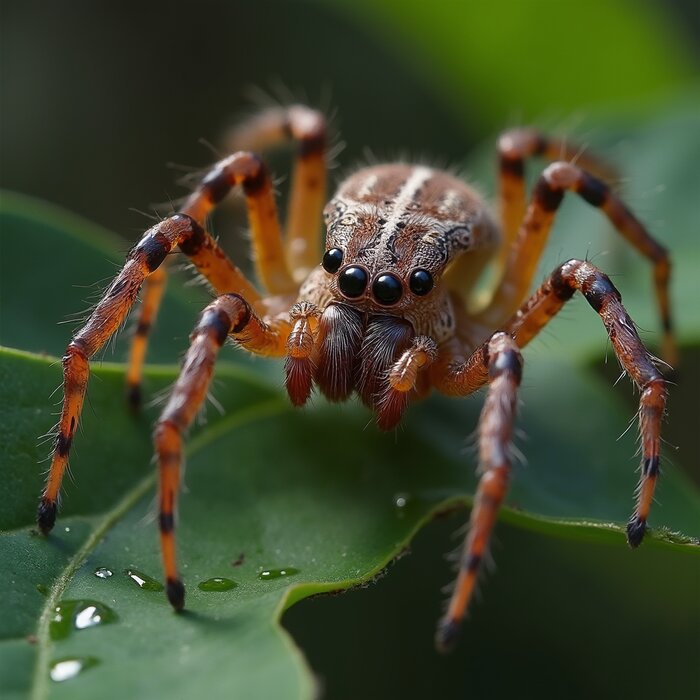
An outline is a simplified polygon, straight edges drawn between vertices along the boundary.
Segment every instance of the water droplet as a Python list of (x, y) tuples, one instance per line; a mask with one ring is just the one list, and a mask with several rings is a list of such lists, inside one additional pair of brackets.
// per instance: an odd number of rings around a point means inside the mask
[(234, 581), (230, 579), (222, 577), (214, 577), (198, 583), (198, 588), (203, 591), (212, 592), (217, 592), (229, 590), (239, 585)]
[(50, 669), (50, 676), (53, 681), (60, 682), (68, 680), (73, 678), (81, 672), (98, 664), (99, 660), (94, 657), (76, 657), (72, 658), (61, 659), (54, 661)]
[(394, 504), (396, 508), (401, 509), (406, 507), (410, 500), (410, 495), (406, 493), (397, 493), (394, 498)]
[(270, 580), (294, 575), (300, 572), (298, 569), (293, 567), (286, 567), (282, 568), (265, 570), (259, 573), (258, 578), (261, 580)]
[(158, 592), (163, 591), (164, 589), (163, 585), (157, 580), (133, 568), (124, 569), (124, 573), (135, 583), (142, 589), (147, 591)]
[(79, 600), (68, 600), (60, 601), (56, 607), (49, 626), (50, 636), (53, 641), (67, 638), (74, 628), (80, 630), (116, 621), (118, 617), (114, 611), (102, 603), (92, 600), (83, 599)]
[(98, 567), (94, 572), (95, 576), (101, 579), (105, 579), (109, 578), (114, 574), (111, 570), (106, 567)]
[(36, 590), (40, 593), (45, 596), (49, 594), (49, 588), (46, 584), (40, 583), (36, 585)]

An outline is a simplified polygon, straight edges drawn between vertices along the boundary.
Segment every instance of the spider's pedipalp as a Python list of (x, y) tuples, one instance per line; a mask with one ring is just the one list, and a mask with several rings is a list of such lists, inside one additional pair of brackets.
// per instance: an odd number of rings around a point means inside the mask
[(290, 317), (293, 322), (293, 326), (286, 343), (285, 376), (285, 385), (290, 399), (295, 406), (301, 406), (305, 404), (311, 393), (313, 382), (314, 363), (312, 357), (320, 312), (316, 306), (307, 302), (303, 302), (294, 305), (290, 313)]

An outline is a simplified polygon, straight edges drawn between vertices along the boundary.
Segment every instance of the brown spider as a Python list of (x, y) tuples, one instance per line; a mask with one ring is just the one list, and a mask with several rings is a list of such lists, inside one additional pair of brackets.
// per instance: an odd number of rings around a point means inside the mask
[[(523, 363), (520, 351), (578, 290), (600, 316), (619, 361), (641, 391), (639, 414), (643, 466), (636, 507), (627, 527), (627, 540), (633, 548), (642, 542), (659, 468), (661, 423), (666, 400), (665, 382), (641, 341), (610, 279), (589, 262), (573, 259), (557, 267), (532, 296), (527, 296), (558, 207), (566, 191), (573, 191), (606, 214), (620, 234), (653, 263), (655, 289), (664, 331), (665, 356), (672, 360), (674, 351), (668, 295), (670, 263), (666, 252), (594, 172), (605, 173), (602, 164), (585, 154), (573, 165), (577, 149), (528, 129), (507, 132), (499, 140), (501, 227), (496, 224), (478, 193), (452, 175), (426, 166), (397, 163), (362, 168), (344, 181), (325, 208), (326, 126), (322, 115), (301, 105), (265, 111), (238, 130), (239, 144), (258, 147), (293, 138), (298, 144), (285, 237), (280, 230), (270, 176), (260, 157), (241, 149), (215, 165), (176, 214), (150, 228), (128, 254), (126, 262), (81, 330), (74, 335), (63, 358), (64, 401), (48, 480), (36, 516), (43, 534), (54, 526), (60, 487), (84, 400), (91, 358), (123, 323), (145, 281), (140, 317), (132, 346), (127, 377), (131, 402), (137, 405), (148, 333), (158, 308), (166, 274), (162, 262), (178, 245), (219, 296), (204, 309), (194, 330), (178, 380), (156, 426), (154, 438), (160, 476), (159, 523), (167, 596), (175, 610), (183, 609), (185, 591), (176, 567), (174, 525), (183, 437), (206, 396), (218, 352), (228, 337), (253, 354), (285, 358), (286, 388), (294, 406), (306, 403), (314, 385), (331, 401), (345, 401), (354, 391), (374, 413), (381, 430), (395, 427), (409, 403), (435, 389), (451, 396), (464, 396), (489, 385), (478, 428), (480, 478), (456, 585), (436, 638), (439, 649), (450, 648), (468, 606), (511, 471), (511, 440)], [(269, 296), (263, 296), (231, 261), (204, 227), (211, 209), (240, 183), (245, 193), (258, 277)], [(492, 257), (497, 268), (496, 283), (488, 301), (477, 308), (472, 298), (475, 281)], [(527, 207), (523, 163), (533, 155), (555, 160), (539, 177)], [(325, 252), (319, 265), (321, 211), (327, 227)]]

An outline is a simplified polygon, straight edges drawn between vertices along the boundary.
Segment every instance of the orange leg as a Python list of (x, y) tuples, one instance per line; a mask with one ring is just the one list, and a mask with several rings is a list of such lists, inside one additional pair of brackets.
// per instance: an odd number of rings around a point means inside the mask
[(63, 360), (64, 398), (51, 465), (46, 485), (38, 508), (37, 521), (41, 531), (46, 534), (54, 525), (61, 482), (67, 465), (70, 449), (80, 417), (89, 375), (89, 358), (102, 347), (123, 322), (136, 299), (139, 290), (145, 278), (160, 266), (170, 251), (178, 244), (197, 234), (200, 229), (199, 225), (187, 216), (177, 215), (158, 224), (147, 231), (137, 245), (129, 252), (125, 265), (105, 293), (83, 328), (76, 333), (68, 346)]
[[(259, 281), (272, 294), (282, 294), (294, 292), (296, 287), (285, 261), (282, 246), (282, 240), (271, 178), (263, 161), (253, 153), (241, 151), (225, 158), (215, 165), (184, 204), (181, 211), (202, 223), (215, 206), (226, 197), (234, 186), (242, 184), (246, 199), (248, 218), (251, 229), (253, 250)], [(198, 249), (193, 243), (182, 250), (198, 268), (205, 265), (212, 255), (205, 245)], [(220, 286), (212, 282), (218, 292)], [(209, 242), (204, 238), (203, 243)], [(233, 291), (224, 289), (220, 291)]]
[[(254, 255), (260, 282), (273, 294), (291, 293), (297, 289), (284, 259), (281, 234), (271, 178), (262, 160), (253, 153), (240, 151), (222, 160), (213, 167), (181, 208), (181, 212), (195, 219), (203, 228), (209, 212), (236, 186), (241, 184), (245, 193), (249, 221), (252, 234)], [(187, 255), (201, 274), (206, 278), (217, 293), (234, 292), (242, 295), (261, 313), (259, 292), (244, 275), (229, 259), (213, 237), (203, 229), (182, 243), (180, 250)], [(148, 332), (157, 313), (166, 276), (164, 270), (160, 270), (155, 281), (147, 280), (137, 331), (132, 345), (127, 378), (130, 401), (134, 405), (140, 394), (140, 383), (147, 346)]]
[(143, 368), (147, 349), (149, 331), (155, 321), (164, 290), (167, 277), (164, 265), (146, 277), (142, 294), (142, 300), (138, 323), (131, 342), (127, 373), (127, 398), (132, 409), (137, 409), (141, 402), (141, 385)]
[[(242, 152), (224, 160), (207, 176), (180, 213), (150, 228), (128, 255), (126, 264), (110, 286), (83, 328), (74, 336), (63, 359), (64, 381), (64, 401), (49, 476), (38, 508), (37, 521), (41, 531), (47, 533), (54, 525), (61, 482), (68, 462), (69, 452), (82, 409), (89, 373), (88, 359), (102, 347), (123, 322), (134, 303), (142, 283), (160, 268), (167, 256), (177, 245), (189, 257), (218, 293), (233, 292), (245, 295), (256, 310), (262, 305), (260, 295), (235, 265), (231, 263), (216, 242), (202, 227), (191, 213), (197, 213), (202, 221), (210, 209), (236, 184), (242, 184), (247, 196), (251, 225), (266, 256), (275, 254), (265, 246), (276, 238), (280, 246), (278, 227), (271, 231), (262, 223), (272, 221), (277, 226), (271, 182), (264, 165), (255, 155)], [(148, 326), (157, 312), (157, 284), (152, 286), (146, 296), (128, 375), (131, 398), (137, 399)], [(269, 350), (282, 354), (276, 347)]]
[(502, 226), (505, 240), (500, 252), (499, 265), (501, 270), (507, 261), (509, 251), (517, 236), (519, 228), (525, 217), (526, 210), (525, 161), (536, 156), (551, 161), (559, 160), (574, 161), (585, 170), (609, 182), (615, 179), (616, 175), (610, 166), (577, 145), (560, 138), (552, 138), (530, 128), (511, 129), (501, 135), (498, 142), (499, 162), (499, 198)]
[(175, 386), (156, 426), (154, 438), (160, 477), (159, 502), (159, 518), (161, 545), (168, 599), (177, 611), (183, 608), (185, 591), (177, 570), (174, 531), (177, 496), (179, 485), (183, 435), (187, 430), (205, 399), (219, 351), (229, 334), (243, 343), (248, 350), (267, 355), (283, 353), (290, 325), (283, 321), (270, 326), (259, 318), (245, 300), (237, 294), (226, 294), (219, 297), (205, 308), (191, 336), (191, 343)]
[(601, 317), (619, 361), (640, 390), (639, 423), (642, 447), (642, 468), (636, 508), (628, 524), (627, 533), (629, 545), (636, 548), (642, 541), (659, 471), (660, 455), (660, 432), (667, 396), (666, 383), (640, 339), (634, 324), (621, 303), (621, 296), (608, 277), (587, 261), (570, 260), (556, 269), (544, 283), (508, 323), (507, 330), (512, 333), (519, 347), (524, 347), (551, 319), (577, 290), (581, 292), (591, 306)]
[(653, 273), (656, 296), (664, 332), (664, 355), (669, 362), (674, 362), (676, 354), (674, 344), (668, 291), (670, 271), (670, 264), (667, 251), (650, 235), (646, 229), (616, 196), (612, 194), (607, 185), (576, 166), (565, 162), (556, 162), (547, 167), (535, 186), (532, 199), (515, 241), (508, 249), (508, 256), (503, 273), (490, 304), (478, 317), (478, 321), (497, 328), (513, 314), (525, 298), (530, 287), (557, 211), (567, 190), (574, 191), (590, 204), (599, 208), (606, 214), (617, 230), (628, 242), (653, 263)]
[(522, 360), (518, 347), (507, 333), (497, 333), (471, 356), (468, 361), (452, 370), (460, 378), (451, 385), (461, 384), (470, 393), (473, 388), (488, 382), (489, 388), (479, 422), (479, 471), (481, 475), (470, 519), (469, 532), (465, 541), (457, 579), (446, 613), (439, 624), (436, 636), (436, 646), (441, 651), (449, 651), (455, 643), (461, 622), (465, 615), (477, 581), (478, 575), (500, 507), (507, 490), (511, 466), (510, 449), (516, 410), (518, 388), (522, 372)]
[(298, 143), (298, 154), (294, 167), (286, 221), (286, 245), (287, 261), (298, 284), (307, 277), (313, 267), (318, 266), (321, 247), (321, 213), (325, 203), (327, 171), (326, 157), (327, 141), (327, 130), (325, 118), (322, 113), (301, 105), (267, 109), (238, 127), (233, 134), (232, 143), (236, 150), (241, 148), (259, 150), (290, 139)]

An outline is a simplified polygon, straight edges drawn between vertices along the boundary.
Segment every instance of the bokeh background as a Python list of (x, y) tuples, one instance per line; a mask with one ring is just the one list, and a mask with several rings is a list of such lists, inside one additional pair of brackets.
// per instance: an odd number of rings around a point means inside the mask
[[(647, 122), (669, 105), (698, 96), (700, 10), (694, 1), (591, 0), (582, 4), (550, 0), (473, 2), (409, 0), (314, 2), (285, 1), (169, 3), (26, 2), (3, 3), (0, 51), (0, 186), (52, 201), (101, 224), (132, 242), (145, 227), (154, 205), (181, 197), (185, 190), (175, 182), (185, 173), (209, 164), (225, 146), (225, 131), (265, 93), (281, 101), (303, 100), (327, 110), (344, 145), (336, 175), (372, 153), (384, 158), (407, 153), (464, 166), (471, 151), (483, 148), (503, 127), (530, 122), (586, 137), (591, 124), (608, 117), (634, 125)], [(387, 577), (370, 588), (337, 597), (305, 601), (290, 610), (284, 620), (319, 673), (328, 697), (434, 697), (448, 694), (488, 697), (496, 690), (521, 696), (612, 697), (624, 695), (630, 677), (659, 655), (672, 678), (653, 677), (648, 687), (680, 698), (671, 673), (694, 655), (665, 657), (663, 648), (649, 651), (640, 639), (629, 639), (633, 650), (619, 648), (621, 635), (587, 629), (587, 569), (606, 566), (606, 558), (580, 544), (573, 554), (566, 543), (504, 527), (496, 548), (516, 552), (489, 581), (485, 602), (475, 608), (468, 640), (460, 653), (447, 659), (433, 655), (431, 641), (436, 609), (424, 605), (450, 577), (441, 554), (458, 521), (448, 517), (419, 535), (413, 555), (398, 562)], [(561, 620), (564, 641), (556, 658), (539, 658), (537, 629), (518, 630), (518, 610), (537, 596), (561, 610), (570, 599), (571, 617)], [(612, 600), (609, 616), (626, 625), (637, 612), (620, 610)], [(527, 569), (547, 571), (546, 579), (518, 578)], [(501, 669), (497, 639), (509, 650)], [(496, 620), (501, 627), (494, 636), (482, 632)], [(277, 174), (284, 174), (285, 159), (272, 160)], [(606, 662), (617, 654), (617, 667)], [(236, 251), (235, 236), (227, 244)]]

